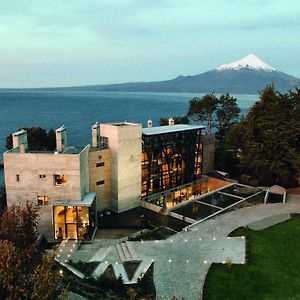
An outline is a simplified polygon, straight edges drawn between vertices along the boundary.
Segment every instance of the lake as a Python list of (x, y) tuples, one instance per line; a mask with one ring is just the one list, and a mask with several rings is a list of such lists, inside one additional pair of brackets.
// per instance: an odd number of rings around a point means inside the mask
[[(101, 123), (124, 121), (142, 123), (145, 127), (148, 119), (151, 118), (154, 126), (158, 126), (160, 117), (168, 117), (180, 115), (185, 115), (187, 112), (189, 100), (196, 96), (201, 96), (204, 94), (180, 93), (135, 93), (113, 92), (109, 93), (101, 92), (74, 92), (16, 91), (12, 92), (0, 91), (0, 153), (5, 152), (5, 139), (7, 135), (23, 127), (39, 126), (46, 129), (55, 129), (59, 127), (63, 124), (68, 128), (68, 145), (81, 146), (90, 143), (91, 139), (91, 132), (90, 127), (97, 121)], [(246, 113), (251, 106), (258, 100), (258, 95), (232, 95), (237, 98), (239, 107), (241, 108), (242, 113)], [(0, 176), (4, 174), (1, 169), (0, 171)]]

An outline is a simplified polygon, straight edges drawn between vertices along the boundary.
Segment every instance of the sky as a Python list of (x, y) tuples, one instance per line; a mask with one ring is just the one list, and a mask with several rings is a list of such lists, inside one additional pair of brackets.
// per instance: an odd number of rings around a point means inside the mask
[(0, 0), (0, 88), (23, 87), (40, 87), (86, 85), (138, 81), (151, 81), (171, 79), (181, 75), (195, 75), (215, 68), (220, 65), (240, 59), (251, 52), (271, 66), (293, 76), (300, 77), (299, 59), (300, 55), (300, 0), (186, 0), (15, 0)]

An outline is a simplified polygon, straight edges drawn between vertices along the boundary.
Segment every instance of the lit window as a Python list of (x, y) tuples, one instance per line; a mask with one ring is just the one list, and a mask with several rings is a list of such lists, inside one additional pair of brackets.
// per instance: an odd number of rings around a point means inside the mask
[(48, 197), (46, 196), (37, 196), (37, 199), (38, 205), (47, 205), (48, 203)]
[(40, 173), (39, 178), (46, 178), (46, 175), (45, 174), (41, 174)]
[(104, 166), (104, 162), (99, 162), (101, 163), (97, 163), (96, 166), (96, 167), (100, 167)]
[(106, 182), (103, 180), (99, 180), (101, 181), (97, 181), (96, 184), (97, 185), (102, 185)]
[(20, 177), (18, 173), (16, 176), (16, 181), (19, 182), (20, 181)]
[(66, 185), (67, 180), (65, 175), (54, 175), (54, 183), (57, 187), (58, 186)]

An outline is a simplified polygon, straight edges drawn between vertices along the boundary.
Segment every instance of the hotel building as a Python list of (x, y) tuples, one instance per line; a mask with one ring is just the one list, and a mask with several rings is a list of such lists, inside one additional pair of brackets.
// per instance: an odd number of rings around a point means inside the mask
[(31, 202), (39, 206), (41, 215), (38, 226), (39, 231), (50, 241), (58, 241), (66, 239), (92, 240), (97, 228), (97, 215), (106, 209), (119, 213), (141, 206), (155, 210), (166, 209), (185, 201), (204, 192), (207, 187), (207, 177), (203, 175), (213, 170), (213, 164), (215, 144), (214, 136), (202, 133), (204, 126), (179, 124), (175, 126), (172, 117), (168, 126), (152, 127), (152, 122), (148, 120), (148, 127), (144, 128), (139, 124), (125, 122), (99, 125), (98, 122), (92, 126), (92, 144), (84, 147), (72, 147), (67, 145), (67, 129), (63, 126), (56, 130), (56, 151), (52, 152), (35, 151), (28, 151), (27, 132), (23, 130), (13, 133), (13, 149), (4, 153), (4, 161), (5, 181), (8, 205)]

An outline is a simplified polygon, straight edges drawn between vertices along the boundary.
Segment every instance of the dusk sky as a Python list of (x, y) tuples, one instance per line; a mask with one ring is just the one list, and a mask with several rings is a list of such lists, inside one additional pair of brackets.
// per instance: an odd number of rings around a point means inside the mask
[(210, 1), (190, 0), (184, 1), (174, 0), (60, 0), (1, 0), (0, 5), (0, 88), (11, 87), (37, 87), (82, 85), (136, 81), (148, 81), (171, 79), (180, 75), (194, 75), (217, 67), (222, 64), (231, 62), (252, 53), (270, 65), (293, 76), (300, 77), (300, 2), (296, 0), (251, 0), (227, 0)]

